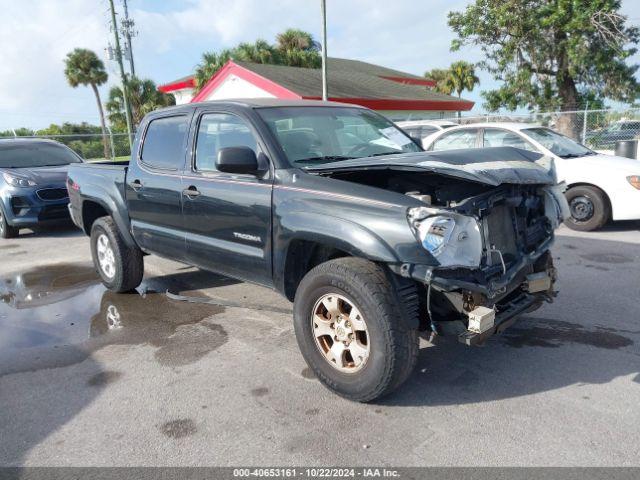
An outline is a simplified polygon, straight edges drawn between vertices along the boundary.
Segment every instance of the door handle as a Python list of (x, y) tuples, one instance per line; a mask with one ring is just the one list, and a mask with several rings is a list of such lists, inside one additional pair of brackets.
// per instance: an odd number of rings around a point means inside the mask
[(200, 195), (200, 193), (195, 186), (190, 186), (189, 188), (185, 189), (182, 191), (183, 195), (189, 198), (189, 199), (193, 199), (198, 196)]
[(136, 191), (140, 190), (143, 186), (140, 180), (137, 179), (132, 182), (131, 182), (130, 186)]

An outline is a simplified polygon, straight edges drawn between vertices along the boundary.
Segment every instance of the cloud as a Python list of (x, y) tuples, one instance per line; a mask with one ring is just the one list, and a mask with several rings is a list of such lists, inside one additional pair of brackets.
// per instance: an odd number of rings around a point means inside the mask
[[(104, 49), (113, 36), (109, 29), (108, 1), (104, 0), (23, 0), (19, 2), (3, 1), (0, 59), (0, 129), (22, 126), (41, 127), (53, 122), (86, 120), (97, 123), (97, 109), (90, 88), (71, 89), (66, 83), (63, 73), (63, 60), (67, 52), (76, 47), (91, 48), (104, 57)], [(273, 42), (276, 34), (290, 27), (303, 28), (320, 38), (320, 2), (316, 0), (144, 0), (128, 0), (139, 34), (133, 41), (137, 73), (160, 84), (191, 73), (204, 51), (220, 49), (260, 38)], [(435, 67), (447, 67), (453, 60), (464, 59), (475, 62), (482, 58), (478, 48), (453, 53), (449, 51), (452, 34), (446, 23), (448, 10), (462, 10), (471, 0), (395, 0), (391, 1), (351, 0), (327, 0), (329, 55), (358, 59), (418, 74)], [(481, 74), (481, 89), (491, 88), (495, 83), (485, 74)], [(105, 62), (110, 66), (110, 83), (116, 82), (118, 77), (114, 62)], [(477, 89), (466, 97), (477, 102), (476, 109), (481, 109), (481, 100)], [(622, 5), (633, 16), (633, 0), (625, 0)], [(101, 92), (106, 97), (107, 86)], [(122, 2), (116, 0), (119, 9)]]
[[(95, 3), (84, 0), (45, 1), (41, 0), (29, 0), (20, 2), (4, 2), (3, 7), (3, 18), (0, 33), (0, 43), (3, 47), (0, 51), (0, 128), (27, 125), (43, 126), (51, 122), (67, 119), (78, 121), (83, 119), (97, 121), (95, 102), (89, 88), (80, 87), (75, 90), (67, 85), (63, 72), (63, 61), (67, 53), (75, 47), (90, 48), (102, 55), (108, 32), (102, 6), (97, 8)], [(93, 110), (86, 107), (92, 102)]]

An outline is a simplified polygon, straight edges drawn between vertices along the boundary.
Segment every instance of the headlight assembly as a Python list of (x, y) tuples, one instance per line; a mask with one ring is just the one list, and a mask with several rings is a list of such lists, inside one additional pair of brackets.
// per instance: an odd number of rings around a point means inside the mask
[(444, 212), (425, 207), (409, 208), (408, 219), (410, 224), (422, 246), (434, 256), (442, 266), (479, 267), (482, 256), (482, 239), (479, 225), (475, 218), (450, 212)]
[(17, 187), (29, 187), (36, 186), (36, 182), (17, 176), (12, 175), (8, 173), (3, 173), (3, 178), (9, 185)]

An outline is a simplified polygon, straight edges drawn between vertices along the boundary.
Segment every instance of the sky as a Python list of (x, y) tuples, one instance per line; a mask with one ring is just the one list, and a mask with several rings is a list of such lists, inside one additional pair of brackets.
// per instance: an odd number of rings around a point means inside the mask
[[(99, 89), (105, 104), (109, 86), (118, 83), (117, 63), (106, 59), (105, 46), (114, 39), (109, 27), (109, 0), (0, 0), (0, 9), (3, 13), (0, 42), (0, 130), (23, 127), (42, 128), (54, 123), (87, 121), (98, 125), (98, 114), (94, 95), (89, 87), (70, 88), (64, 77), (64, 58), (68, 52), (77, 47), (93, 49), (105, 62), (109, 73), (109, 83)], [(129, 0), (129, 10), (139, 34), (132, 40), (137, 75), (161, 84), (192, 73), (205, 51), (213, 51), (262, 38), (273, 43), (276, 34), (290, 27), (301, 28), (320, 38), (320, 0)], [(476, 62), (483, 58), (478, 48), (469, 48), (453, 53), (448, 49), (454, 36), (447, 25), (447, 13), (452, 10), (463, 10), (469, 0), (327, 0), (328, 52), (330, 56), (357, 59), (420, 75), (433, 68), (443, 68), (460, 59)], [(480, 91), (495, 87), (496, 83), (484, 72), (479, 72), (481, 83), (472, 93), (464, 92), (463, 97), (476, 102), (474, 112), (483, 112)], [(623, 0), (623, 11), (633, 23), (640, 24), (640, 0)], [(114, 0), (117, 10), (122, 11), (122, 0)], [(640, 56), (636, 55), (634, 61), (640, 64)]]

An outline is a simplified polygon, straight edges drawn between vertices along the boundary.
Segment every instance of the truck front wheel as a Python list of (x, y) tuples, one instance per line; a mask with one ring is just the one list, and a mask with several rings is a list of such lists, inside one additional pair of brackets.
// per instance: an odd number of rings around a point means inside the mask
[(409, 327), (410, 319), (404, 318), (404, 311), (392, 284), (381, 267), (364, 259), (354, 258), (340, 258), (319, 265), (310, 271), (301, 281), (294, 300), (294, 324), (297, 341), (304, 358), (319, 380), (331, 390), (350, 400), (366, 402), (388, 394), (406, 380), (416, 363), (418, 352), (418, 340), (417, 331)]
[(143, 256), (141, 250), (136, 247), (130, 247), (126, 245), (111, 217), (101, 217), (94, 222), (91, 229), (91, 248), (94, 265), (101, 278), (104, 285), (110, 290), (116, 292), (124, 292), (132, 290), (141, 283), (144, 271)]

